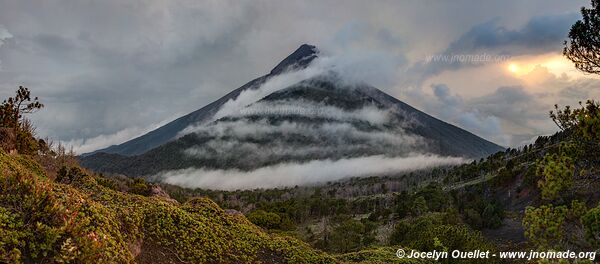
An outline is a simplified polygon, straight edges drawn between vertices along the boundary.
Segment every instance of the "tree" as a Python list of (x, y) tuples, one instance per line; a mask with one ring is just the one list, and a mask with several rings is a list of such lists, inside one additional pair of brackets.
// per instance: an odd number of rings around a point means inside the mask
[(10, 130), (10, 134), (13, 134), (15, 139), (14, 145), (19, 153), (24, 154), (34, 154), (38, 147), (38, 143), (34, 136), (34, 131), (35, 129), (31, 122), (23, 117), (24, 114), (32, 113), (44, 107), (44, 105), (40, 103), (37, 97), (31, 99), (31, 94), (28, 88), (21, 86), (19, 86), (15, 96), (4, 100), (0, 107), (0, 128)]
[(413, 200), (412, 213), (414, 216), (418, 216), (423, 214), (429, 211), (429, 209), (427, 206), (427, 202), (424, 197), (420, 196), (419, 196)]
[(542, 177), (538, 182), (538, 186), (541, 190), (542, 198), (546, 200), (554, 200), (561, 197), (564, 192), (570, 189), (573, 185), (573, 177), (574, 169), (573, 160), (562, 152), (558, 154), (546, 154), (543, 159), (537, 162), (537, 175)]
[(572, 109), (572, 108), (566, 105), (562, 110), (555, 104), (555, 110), (550, 112), (550, 117), (559, 128), (564, 131), (568, 131), (574, 133), (577, 138), (589, 141), (600, 141), (600, 103), (593, 100), (587, 100), (585, 105), (580, 102), (581, 108)]
[[(591, 0), (591, 8), (582, 7), (581, 11), (582, 19), (573, 24), (568, 35), (569, 40), (564, 42), (564, 46), (563, 54), (574, 63), (576, 68), (587, 73), (600, 74), (600, 0)], [(579, 130), (584, 138), (591, 141), (600, 141), (600, 103), (588, 99), (585, 107), (572, 111), (567, 107), (561, 111), (555, 106), (557, 111), (550, 113), (552, 118), (559, 127), (564, 130), (568, 129), (573, 126), (579, 126)]]
[(3, 101), (2, 105), (0, 105), (0, 126), (9, 128), (18, 129), (23, 123), (23, 114), (32, 113), (44, 107), (44, 105), (38, 101), (38, 97), (34, 97), (32, 101), (30, 90), (27, 88), (19, 85), (19, 88), (16, 92), (16, 97), (11, 97)]
[(592, 0), (591, 2), (592, 8), (588, 8), (582, 7), (581, 11), (582, 19), (573, 24), (568, 35), (569, 40), (564, 42), (565, 48), (564, 46), (563, 54), (574, 63), (576, 68), (584, 72), (589, 73), (596, 74), (600, 73), (600, 34), (597, 33), (600, 32), (600, 0)]
[[(570, 42), (565, 42), (564, 55), (569, 59), (575, 63), (576, 68), (582, 71), (589, 73), (600, 74), (600, 0), (591, 0), (592, 8), (587, 8), (583, 7), (581, 11), (583, 19), (576, 22), (572, 27), (569, 33)], [(561, 111), (556, 105), (556, 112), (551, 112), (551, 117), (558, 126), (563, 130), (574, 130), (578, 139), (587, 141), (597, 145), (600, 141), (600, 103), (589, 99), (584, 106), (580, 101), (581, 108), (572, 110), (568, 107)], [(597, 246), (599, 238), (598, 229), (600, 216), (598, 207), (589, 211), (582, 219), (586, 228), (586, 235), (588, 239), (593, 240)]]

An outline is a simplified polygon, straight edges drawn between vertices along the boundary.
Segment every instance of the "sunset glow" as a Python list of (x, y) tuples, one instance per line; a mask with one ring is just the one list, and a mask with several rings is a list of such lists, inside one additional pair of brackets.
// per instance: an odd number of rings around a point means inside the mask
[(551, 53), (553, 54), (547, 54), (535, 56), (522, 56), (513, 58), (509, 63), (504, 66), (507, 71), (513, 75), (516, 75), (517, 77), (524, 78), (538, 67), (542, 67), (550, 73), (558, 77), (564, 75), (570, 78), (579, 78), (584, 76), (584, 74), (577, 70), (571, 62), (559, 54)]

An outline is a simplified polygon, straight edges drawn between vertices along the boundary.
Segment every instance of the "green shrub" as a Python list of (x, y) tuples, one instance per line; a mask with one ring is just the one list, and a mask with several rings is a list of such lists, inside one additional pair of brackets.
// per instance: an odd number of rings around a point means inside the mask
[(135, 194), (136, 194), (144, 196), (148, 196), (150, 193), (150, 185), (142, 178), (134, 178), (132, 182), (129, 185), (129, 192)]
[(523, 225), (525, 229), (525, 236), (532, 242), (542, 249), (561, 249), (556, 247), (560, 246), (561, 241), (565, 235), (564, 224), (568, 214), (569, 209), (565, 206), (542, 205), (538, 208), (531, 207), (527, 207), (525, 211), (525, 216), (523, 220)]
[(257, 225), (266, 229), (279, 229), (281, 226), (281, 222), (282, 222), (281, 218), (278, 214), (264, 211), (265, 210), (254, 210), (247, 215), (248, 220)]
[(590, 210), (581, 217), (581, 220), (585, 229), (585, 238), (593, 247), (598, 248), (600, 245), (600, 204), (598, 206)]
[(98, 261), (103, 262), (131, 262), (132, 258), (113, 218), (115, 214), (89, 199), (84, 195), (65, 186), (59, 186), (55, 185), (43, 176), (34, 172), (39, 170), (22, 164), (34, 166), (32, 162), (22, 157), (11, 158), (0, 152), (0, 203), (0, 261), (15, 262), (62, 262), (76, 261), (85, 263)]
[(440, 250), (473, 250), (478, 249), (485, 250), (494, 248), (484, 238), (480, 232), (472, 230), (463, 224), (453, 224), (449, 221), (448, 213), (432, 213), (413, 219), (408, 219), (400, 221), (396, 226), (394, 231), (390, 238), (390, 244), (407, 246), (414, 249), (423, 251)]
[(329, 243), (329, 249), (334, 252), (343, 253), (359, 250), (373, 243), (375, 239), (373, 234), (374, 226), (371, 221), (360, 221), (352, 219), (348, 219), (335, 227), (331, 235)]

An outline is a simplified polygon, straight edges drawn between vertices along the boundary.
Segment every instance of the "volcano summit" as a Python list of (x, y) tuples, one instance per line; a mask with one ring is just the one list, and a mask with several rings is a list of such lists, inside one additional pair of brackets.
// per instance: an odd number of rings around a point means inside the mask
[[(213, 175), (210, 184), (191, 184), (197, 187), (218, 187), (219, 177), (226, 181), (227, 175), (248, 173), (264, 170), (254, 176), (272, 173), (297, 174), (297, 178), (305, 177), (299, 171), (303, 164), (334, 164), (338, 162), (359, 162), (376, 157), (374, 163), (389, 164), (384, 170), (419, 168), (423, 166), (403, 166), (397, 169), (394, 164), (406, 163), (406, 158), (423, 157), (434, 157), (438, 160), (432, 163), (413, 159), (413, 163), (441, 165), (447, 161), (445, 157), (454, 157), (450, 163), (456, 162), (456, 158), (480, 158), (504, 149), (503, 148), (457, 127), (430, 116), (367, 84), (348, 82), (331, 67), (322, 61), (316, 47), (304, 44), (282, 61), (268, 74), (253, 80), (212, 103), (151, 132), (127, 142), (81, 156), (83, 165), (97, 171), (147, 177), (168, 181), (169, 177), (185, 172), (187, 183), (197, 176), (198, 182), (206, 182), (202, 175)], [(380, 169), (361, 171), (361, 175), (355, 173), (348, 176), (372, 176), (385, 172)], [(282, 181), (281, 185), (296, 184), (296, 181)], [(314, 170), (320, 170), (324, 176), (323, 167), (316, 166)], [(328, 170), (335, 171), (336, 166), (330, 166)]]

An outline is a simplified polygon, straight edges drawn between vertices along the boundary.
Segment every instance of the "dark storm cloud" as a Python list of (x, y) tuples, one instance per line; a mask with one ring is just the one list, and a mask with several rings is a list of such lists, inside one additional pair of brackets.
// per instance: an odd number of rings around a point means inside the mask
[(491, 51), (498, 54), (505, 54), (514, 56), (525, 54), (537, 54), (552, 51), (560, 50), (562, 43), (566, 38), (569, 28), (581, 16), (577, 13), (568, 13), (570, 14), (552, 15), (534, 17), (520, 29), (509, 29), (499, 24), (499, 18), (493, 19), (484, 23), (475, 26), (466, 33), (451, 44), (447, 50), (448, 53), (485, 51)]

